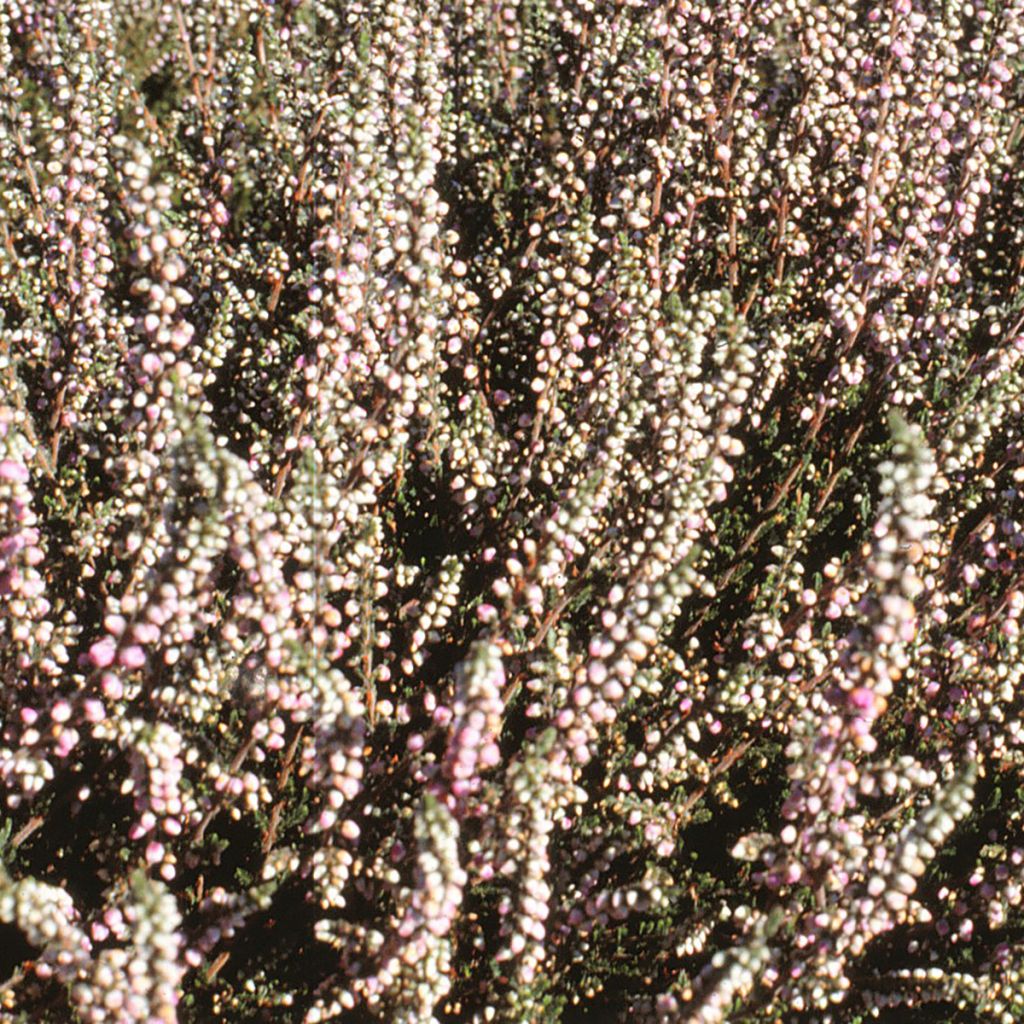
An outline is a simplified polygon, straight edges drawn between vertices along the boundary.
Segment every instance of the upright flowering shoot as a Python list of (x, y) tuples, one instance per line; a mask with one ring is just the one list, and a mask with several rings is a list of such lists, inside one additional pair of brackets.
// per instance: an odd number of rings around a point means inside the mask
[(501, 760), (497, 742), (502, 728), (504, 705), (502, 691), (506, 680), (499, 648), (494, 642), (479, 641), (471, 650), (469, 658), (458, 666), (455, 673), (456, 692), (453, 703), (449, 742), (445, 758), (445, 773), (448, 778), (452, 797), (457, 806), (464, 804), (465, 799), (480, 788), (480, 772), (495, 767)]
[(785, 819), (805, 823), (794, 850), (804, 852), (781, 871), (775, 866), (768, 876), (777, 883), (812, 882), (840, 890), (844, 875), (837, 874), (833, 843), (851, 827), (859, 829), (863, 826), (839, 822), (857, 807), (862, 775), (872, 773), (870, 756), (877, 749), (876, 723), (888, 706), (895, 686), (910, 672), (908, 649), (917, 634), (914, 601), (924, 589), (915, 567), (930, 539), (934, 502), (929, 494), (935, 472), (935, 463), (919, 429), (908, 425), (897, 412), (891, 415), (892, 456), (879, 464), (879, 509), (867, 548), (858, 623), (844, 639), (831, 673), (833, 684), (829, 692), (813, 694), (787, 752), (794, 758), (788, 772), (793, 784), (783, 809)]
[(861, 610), (866, 622), (859, 635), (850, 635), (851, 655), (847, 663), (848, 703), (859, 725), (855, 726), (857, 748), (870, 753), (875, 747), (869, 735), (875, 718), (884, 711), (896, 685), (902, 682), (911, 662), (908, 650), (917, 637), (917, 614), (914, 603), (926, 588), (917, 568), (936, 548), (935, 526), (931, 517), (935, 504), (932, 494), (937, 464), (918, 426), (908, 424), (899, 412), (891, 412), (889, 419), (892, 442), (891, 456), (878, 466), (880, 503), (865, 572), (873, 587), (862, 600)]

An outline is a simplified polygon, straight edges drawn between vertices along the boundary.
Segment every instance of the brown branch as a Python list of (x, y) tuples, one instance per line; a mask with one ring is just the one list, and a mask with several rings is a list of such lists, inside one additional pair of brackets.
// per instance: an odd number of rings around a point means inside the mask
[(296, 753), (304, 731), (304, 726), (300, 725), (286, 751), (283, 762), (276, 781), (277, 789), (281, 796), (272, 807), (267, 828), (262, 838), (261, 849), (264, 854), (268, 854), (273, 847), (277, 837), (277, 831), (281, 814), (285, 803), (283, 794), (295, 765)]

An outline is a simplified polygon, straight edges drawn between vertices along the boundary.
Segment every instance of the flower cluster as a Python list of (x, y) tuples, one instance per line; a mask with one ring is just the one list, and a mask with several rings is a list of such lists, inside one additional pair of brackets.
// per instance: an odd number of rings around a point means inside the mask
[(1010, 1024), (1024, 1015), (1024, 639), (1024, 128), (1024, 0), (356, 0), (352, 1), (0, 0), (0, 909), (0, 1018), (17, 1022), (439, 1021), (846, 1022), (918, 1013)]

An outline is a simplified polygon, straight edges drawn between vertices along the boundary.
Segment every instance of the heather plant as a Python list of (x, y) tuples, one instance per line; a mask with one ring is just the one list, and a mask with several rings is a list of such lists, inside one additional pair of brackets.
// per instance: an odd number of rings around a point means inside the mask
[(1024, 659), (1020, 625), (1024, 604), (1024, 166), (1021, 161), (1024, 0), (507, 0), (287, 0), (0, 0), (0, 1019), (17, 1024), (169, 1022), (715, 1022), (1018, 1021), (1024, 1014)]

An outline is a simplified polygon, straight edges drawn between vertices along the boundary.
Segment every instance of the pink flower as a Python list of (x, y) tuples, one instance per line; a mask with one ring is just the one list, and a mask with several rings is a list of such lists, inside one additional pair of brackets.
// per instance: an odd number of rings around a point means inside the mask
[(105, 716), (105, 710), (101, 702), (95, 699), (88, 699), (83, 703), (83, 707), (86, 719), (91, 723), (97, 723), (104, 720)]
[(141, 359), (141, 367), (144, 372), (152, 376), (159, 372), (162, 368), (163, 363), (161, 358), (158, 354), (151, 352), (146, 352)]
[(112, 614), (105, 617), (104, 621), (104, 625), (108, 632), (115, 636), (120, 636), (123, 632), (126, 626), (126, 621), (124, 617), (120, 615)]
[(77, 744), (79, 737), (78, 733), (73, 729), (69, 729), (63, 731), (57, 741), (54, 751), (57, 756), (61, 758), (66, 758)]
[(98, 668), (104, 668), (113, 663), (115, 657), (116, 649), (114, 641), (109, 638), (103, 638), (92, 645), (89, 650), (88, 658), (93, 665)]
[(126, 668), (132, 669), (142, 667), (145, 663), (146, 659), (143, 649), (137, 645), (133, 645), (123, 649), (119, 654), (118, 659), (120, 664)]
[(872, 690), (866, 687), (859, 687), (850, 692), (849, 697), (850, 703), (855, 707), (864, 710), (874, 707), (875, 696)]
[(160, 628), (151, 622), (141, 622), (135, 624), (132, 628), (132, 633), (136, 641), (141, 644), (148, 644), (155, 643), (160, 637)]
[(14, 460), (8, 458), (0, 461), (0, 479), (23, 483), (28, 481), (29, 477), (29, 471), (23, 464)]
[(124, 688), (120, 679), (113, 673), (107, 672), (102, 677), (101, 684), (104, 695), (109, 699), (114, 700), (120, 699), (124, 693)]

